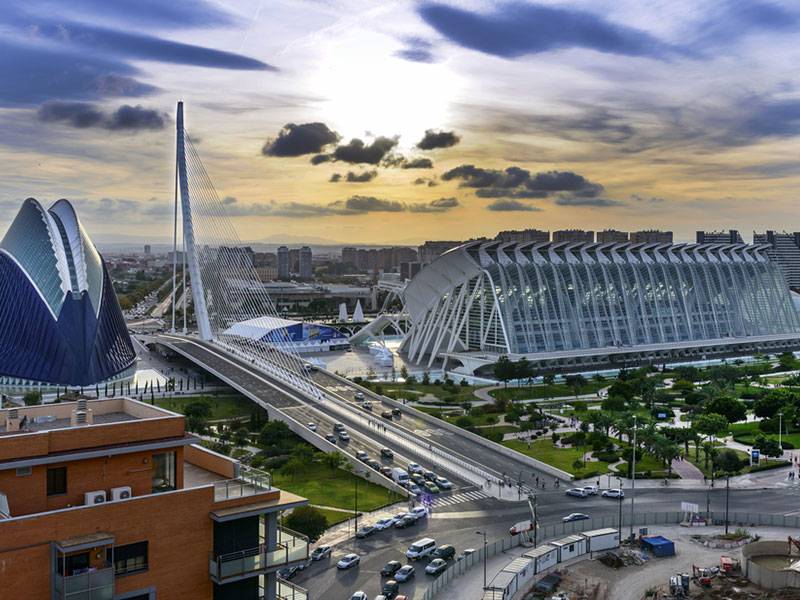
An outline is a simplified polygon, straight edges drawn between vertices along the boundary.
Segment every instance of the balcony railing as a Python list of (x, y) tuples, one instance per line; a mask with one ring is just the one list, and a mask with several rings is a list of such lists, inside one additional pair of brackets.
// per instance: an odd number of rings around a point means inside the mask
[(276, 596), (277, 600), (308, 600), (308, 594), (307, 590), (280, 578), (277, 578), (276, 591)]
[(239, 477), (214, 483), (215, 493), (215, 501), (219, 502), (228, 499), (245, 497), (265, 492), (271, 490), (271, 474), (256, 468), (242, 465)]
[(278, 538), (276, 547), (272, 550), (268, 550), (265, 544), (231, 553), (217, 556), (211, 555), (209, 562), (210, 576), (215, 583), (224, 583), (230, 580), (235, 580), (262, 574), (271, 569), (283, 567), (293, 563), (307, 560), (309, 542), (306, 536), (284, 528), (278, 528)]
[(69, 576), (55, 575), (54, 599), (61, 600), (81, 600), (88, 598), (95, 600), (112, 600), (114, 592), (114, 568), (109, 564), (101, 568)]

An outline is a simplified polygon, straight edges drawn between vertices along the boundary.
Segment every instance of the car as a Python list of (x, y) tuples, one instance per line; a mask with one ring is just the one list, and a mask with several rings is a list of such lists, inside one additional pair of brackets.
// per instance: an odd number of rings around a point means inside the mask
[(382, 467), (381, 463), (374, 459), (370, 459), (364, 462), (369, 466), (376, 471), (380, 471)]
[(384, 447), (380, 450), (380, 454), (382, 458), (389, 460), (391, 460), (394, 458), (394, 454), (392, 450)]
[(386, 477), (391, 479), (393, 474), (392, 472), (392, 468), (387, 466), (382, 466), (380, 469), (381, 474), (382, 474)]
[(406, 557), (410, 560), (418, 560), (429, 556), (437, 549), (436, 541), (432, 538), (427, 537), (417, 540), (409, 546), (405, 554)]
[(360, 450), (356, 452), (356, 458), (362, 462), (366, 462), (369, 458), (369, 456), (367, 452)]
[(565, 491), (566, 495), (571, 496), (584, 498), (588, 495), (583, 488), (572, 488)]
[(386, 410), (381, 412), (381, 417), (386, 419), (391, 420), (393, 419), (393, 415), (392, 411), (388, 410)]
[(345, 431), (340, 431), (338, 435), (339, 436), (339, 440), (343, 442), (349, 442), (350, 438), (349, 434)]
[[(381, 592), (386, 598), (394, 598), (397, 594), (399, 590), (399, 584), (397, 580), (393, 579), (389, 579), (383, 584)], [(398, 570), (400, 567), (398, 562), (398, 564)]]
[(441, 490), (434, 483), (430, 481), (425, 481), (423, 485), (423, 489), (426, 491), (431, 494), (439, 494)]
[(439, 559), (448, 560), (454, 558), (455, 554), (455, 548), (451, 545), (445, 544), (437, 547), (434, 551), (431, 556)]
[(412, 462), (408, 464), (408, 466), (407, 471), (412, 474), (422, 474), (424, 471), (420, 465), (414, 462)]
[(354, 399), (357, 401), (364, 401), (365, 399), (363, 392), (357, 391), (354, 394)]
[(335, 435), (331, 434), (325, 434), (325, 439), (330, 443), (335, 445), (337, 443), (337, 439)]
[(278, 576), (282, 579), (289, 580), (295, 576), (300, 569), (296, 565), (291, 567), (287, 567), (283, 568), (278, 571)]
[(372, 412), (372, 403), (368, 401), (364, 401), (361, 405), (362, 409)]
[(624, 498), (624, 491), (620, 489), (609, 489), (603, 491), (601, 495), (603, 497), (617, 499)]
[(333, 427), (333, 431), (338, 433), (340, 431), (344, 431), (345, 429), (344, 425), (340, 422), (336, 422)]
[(421, 494), (422, 493), (422, 489), (415, 483), (410, 483), (407, 488), (412, 494), (417, 495)]
[(421, 474), (417, 473), (411, 473), (410, 478), (413, 482), (420, 486), (424, 484), (425, 480), (423, 476)]
[(365, 525), (358, 529), (356, 533), (356, 538), (362, 539), (370, 536), (377, 532), (377, 529), (372, 525)]
[(395, 523), (401, 520), (408, 515), (407, 514), (406, 512), (402, 512), (393, 516), (392, 519)]
[(414, 515), (418, 518), (427, 517), (428, 515), (428, 510), (424, 507), (416, 507), (409, 511), (409, 513)]
[(453, 484), (447, 479), (440, 476), (436, 478), (435, 483), (440, 489), (445, 490), (450, 490), (453, 488)]
[(597, 495), (598, 493), (598, 486), (589, 485), (588, 486), (584, 486), (583, 489), (587, 494), (588, 495)]
[(425, 574), (435, 575), (440, 573), (447, 568), (447, 562), (440, 558), (436, 558), (431, 561), (425, 568)]
[(381, 531), (386, 529), (390, 527), (394, 524), (394, 520), (391, 518), (382, 518), (375, 522), (374, 526), (375, 526), (376, 530)]
[(577, 513), (572, 513), (562, 518), (562, 522), (566, 523), (575, 521), (586, 520), (590, 518), (589, 516), (583, 513), (579, 513), (575, 512)]
[(415, 576), (415, 568), (411, 565), (404, 565), (395, 573), (395, 577), (396, 581), (401, 582), (405, 582), (409, 580)]
[(434, 481), (437, 477), (437, 475), (432, 471), (425, 471), (423, 475), (424, 479), (430, 481)]
[(313, 561), (318, 561), (331, 556), (332, 550), (332, 546), (328, 545), (323, 545), (316, 548), (311, 552), (310, 557)]
[(309, 363), (304, 363), (303, 366), (303, 370), (307, 373), (309, 373), (316, 372), (318, 369), (316, 365)]
[(380, 573), (383, 576), (387, 576), (387, 577), (391, 576), (400, 569), (402, 565), (399, 561), (393, 560), (388, 562), (387, 562), (381, 570)]
[(353, 593), (350, 599), (351, 600), (368, 600), (368, 597), (366, 593), (362, 591), (358, 591), (354, 593)]
[(310, 422), (308, 423), (307, 424), (307, 428), (313, 432), (316, 432), (317, 428), (317, 426), (315, 423), (311, 422)]
[(458, 560), (460, 560), (469, 556), (475, 553), (477, 551), (473, 548), (466, 548), (468, 549), (463, 550), (459, 556)]
[(401, 410), (398, 408), (393, 408), (391, 411), (393, 416), (397, 417), (401, 417)]
[(398, 529), (403, 529), (416, 523), (417, 519), (410, 515), (406, 514), (400, 520), (396, 521), (394, 527)]
[(341, 570), (345, 570), (350, 568), (360, 563), (360, 558), (358, 554), (351, 553), (344, 556), (337, 564), (337, 569)]

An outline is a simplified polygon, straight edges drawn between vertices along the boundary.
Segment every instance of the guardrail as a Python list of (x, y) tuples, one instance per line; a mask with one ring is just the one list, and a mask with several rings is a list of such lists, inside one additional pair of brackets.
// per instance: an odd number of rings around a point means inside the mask
[[(618, 516), (610, 515), (603, 517), (565, 523), (555, 523), (539, 526), (538, 544), (541, 545), (551, 540), (586, 531), (605, 528), (620, 528)], [(765, 526), (792, 529), (800, 529), (800, 516), (788, 516), (776, 514), (729, 512), (728, 524), (748, 527)], [(485, 549), (481, 548), (472, 554), (457, 561), (432, 582), (420, 600), (433, 600), (441, 590), (474, 566), (482, 564)], [(678, 525), (685, 517), (685, 513), (677, 511), (654, 513), (638, 513), (634, 515), (633, 527), (660, 525)], [(519, 535), (512, 537), (504, 537), (486, 545), (486, 558), (491, 557), (521, 545), (524, 538)], [(717, 526), (724, 525), (724, 511), (712, 511), (710, 514), (711, 524)], [(623, 517), (621, 529), (624, 536), (626, 527), (631, 527), (630, 513), (625, 513)]]
[(214, 557), (212, 552), (209, 557), (209, 573), (213, 581), (221, 584), (231, 579), (235, 579), (264, 572), (269, 569), (283, 566), (296, 562), (308, 559), (309, 539), (303, 535), (279, 526), (277, 543), (274, 549), (269, 549), (265, 544)]

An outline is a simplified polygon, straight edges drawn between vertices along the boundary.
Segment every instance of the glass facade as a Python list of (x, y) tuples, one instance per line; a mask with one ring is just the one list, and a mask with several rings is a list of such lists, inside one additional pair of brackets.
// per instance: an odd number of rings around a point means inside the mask
[[(769, 259), (762, 248), (744, 245), (652, 244), (575, 244), (563, 243), (517, 244), (488, 243), (467, 245), (459, 250), (473, 262), (475, 269), (426, 303), (416, 300), (417, 314), (412, 314), (414, 328), (403, 344), (413, 360), (443, 352), (483, 351), (519, 354), (532, 354), (665, 344), (800, 333), (800, 321), (779, 266)], [(438, 271), (446, 271), (446, 261), (462, 258), (452, 253), (440, 257)], [(411, 293), (420, 295), (411, 282)]]

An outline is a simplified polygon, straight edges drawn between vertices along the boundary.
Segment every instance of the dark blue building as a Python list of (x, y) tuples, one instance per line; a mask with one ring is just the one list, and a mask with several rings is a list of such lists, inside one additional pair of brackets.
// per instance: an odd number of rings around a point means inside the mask
[(25, 201), (0, 244), (0, 379), (10, 382), (17, 380), (55, 385), (90, 386), (122, 374), (133, 367), (136, 355), (104, 262), (79, 221), (71, 204), (65, 200), (59, 200), (48, 211), (35, 199), (30, 198)]

